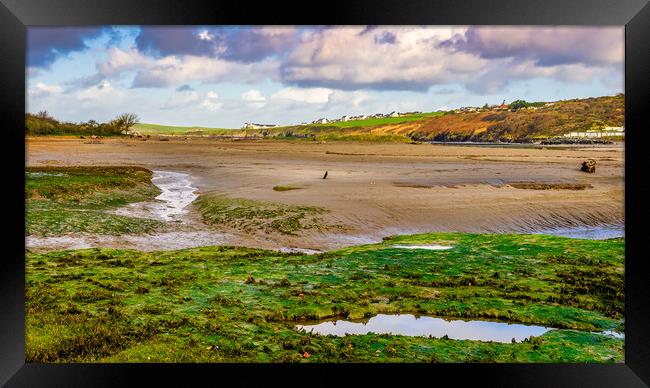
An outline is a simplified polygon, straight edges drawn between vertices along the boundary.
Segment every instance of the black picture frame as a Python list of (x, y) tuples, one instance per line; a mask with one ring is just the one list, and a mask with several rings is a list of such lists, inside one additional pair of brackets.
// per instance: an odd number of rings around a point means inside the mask
[[(271, 2), (252, 3), (239, 1), (107, 0), (0, 0), (0, 116), (2, 123), (2, 170), (5, 175), (4, 195), (6, 207), (3, 238), (5, 246), (0, 272), (0, 383), (9, 386), (128, 386), (141, 379), (149, 385), (177, 383), (186, 386), (202, 378), (211, 385), (245, 386), (270, 384), (315, 386), (338, 384), (344, 385), (406, 383), (417, 377), (428, 386), (450, 381), (456, 384), (472, 383), (491, 386), (536, 387), (544, 386), (637, 387), (650, 385), (650, 297), (648, 250), (644, 245), (644, 215), (648, 209), (649, 186), (644, 174), (647, 164), (642, 147), (647, 144), (646, 112), (650, 95), (650, 8), (646, 0), (583, 0), (547, 1), (531, 0), (455, 1), (391, 0), (346, 2), (339, 0), (319, 3), (305, 2), (298, 4)], [(112, 25), (262, 24), (334, 24), (515, 25), (625, 25), (625, 85), (626, 103), (625, 188), (625, 245), (626, 315), (625, 362), (620, 364), (438, 364), (434, 365), (350, 364), (293, 365), (275, 364), (25, 364), (24, 359), (24, 292), (25, 288), (24, 245), (24, 208), (17, 205), (24, 202), (24, 184), (25, 138), (24, 131), (26, 26), (51, 25)]]

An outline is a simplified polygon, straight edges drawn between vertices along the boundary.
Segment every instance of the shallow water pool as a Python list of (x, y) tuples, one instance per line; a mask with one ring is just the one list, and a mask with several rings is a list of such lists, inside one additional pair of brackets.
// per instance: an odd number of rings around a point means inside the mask
[(548, 229), (532, 232), (535, 234), (545, 234), (557, 236), (584, 239), (600, 240), (613, 238), (624, 237), (624, 225), (599, 225), (597, 226), (587, 226), (569, 227)]
[(442, 318), (425, 316), (417, 317), (411, 314), (397, 314), (393, 315), (379, 314), (364, 322), (344, 321), (346, 320), (327, 321), (309, 325), (297, 325), (296, 329), (319, 334), (340, 336), (371, 333), (413, 336), (429, 336), (440, 338), (446, 335), (449, 339), (462, 340), (473, 340), (509, 343), (514, 339), (519, 342), (531, 336), (539, 336), (553, 329), (548, 327), (499, 322), (475, 320), (471, 321), (457, 320), (447, 320)]

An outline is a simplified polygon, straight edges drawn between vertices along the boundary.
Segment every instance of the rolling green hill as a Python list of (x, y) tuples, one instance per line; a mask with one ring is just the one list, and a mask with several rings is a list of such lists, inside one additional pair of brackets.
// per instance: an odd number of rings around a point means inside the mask
[(133, 129), (139, 133), (144, 135), (148, 134), (153, 135), (190, 135), (194, 134), (215, 135), (231, 135), (242, 136), (246, 134), (253, 136), (265, 133), (272, 136), (284, 133), (287, 131), (299, 135), (304, 135), (316, 132), (328, 131), (332, 135), (339, 129), (374, 127), (382, 125), (403, 123), (421, 120), (425, 118), (439, 116), (444, 114), (444, 112), (432, 112), (426, 113), (414, 114), (400, 117), (368, 118), (369, 119), (334, 122), (326, 124), (315, 124), (284, 126), (265, 129), (236, 129), (216, 128), (196, 126), (173, 126), (145, 123), (136, 124)]
[(435, 112), (415, 114), (398, 117), (371, 118), (360, 120), (355, 120), (335, 122), (319, 125), (327, 126), (331, 126), (339, 128), (367, 127), (381, 125), (402, 123), (420, 120), (424, 118), (440, 116), (444, 114), (444, 112), (437, 111)]
[(541, 102), (507, 110), (480, 108), (465, 112), (457, 111), (421, 113), (399, 117), (375, 118), (360, 120), (332, 122), (325, 124), (312, 124), (285, 126), (261, 129), (237, 129), (231, 130), (189, 127), (167, 127), (148, 124), (139, 124), (135, 129), (146, 128), (151, 134), (189, 134), (194, 133), (286, 139), (339, 140), (410, 142), (414, 140), (419, 141), (519, 141), (540, 140), (562, 136), (573, 131), (582, 131), (605, 126), (623, 126), (625, 113), (623, 93), (613, 96), (566, 100), (549, 103)]

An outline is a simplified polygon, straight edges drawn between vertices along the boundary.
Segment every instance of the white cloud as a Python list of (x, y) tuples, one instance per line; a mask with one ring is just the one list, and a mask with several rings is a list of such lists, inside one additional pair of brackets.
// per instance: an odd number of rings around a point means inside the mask
[(223, 105), (223, 103), (219, 102), (219, 97), (217, 93), (212, 91), (209, 91), (206, 95), (202, 102), (201, 101), (200, 107), (206, 110), (211, 111), (215, 111), (220, 109)]
[(360, 26), (309, 30), (304, 32), (299, 43), (289, 54), (281, 69), (282, 80), (286, 83), (306, 87), (322, 87), (347, 90), (371, 89), (384, 90), (411, 90), (426, 91), (430, 86), (458, 83), (477, 93), (499, 91), (512, 80), (520, 80), (540, 77), (577, 83), (589, 82), (608, 73), (622, 72), (623, 48), (623, 37), (621, 28), (541, 27), (481, 27), (472, 29), (467, 27), (404, 27), (380, 26), (369, 29)]
[(248, 101), (256, 101), (254, 102), (262, 101), (266, 101), (266, 99), (259, 90), (255, 90), (253, 89), (242, 93), (242, 99)]
[(287, 87), (289, 88), (284, 88), (272, 94), (270, 98), (278, 100), (287, 100), (315, 104), (328, 102), (330, 94), (334, 93), (332, 89), (324, 88), (305, 88)]
[[(279, 64), (277, 60), (268, 58), (258, 62), (244, 63), (212, 57), (185, 55), (168, 55), (160, 58), (156, 58), (146, 55), (133, 47), (126, 50), (114, 47), (107, 49), (107, 60), (97, 62), (96, 66), (97, 72), (91, 75), (77, 78), (68, 82), (70, 84), (78, 88), (82, 88), (107, 78), (116, 78), (127, 72), (136, 71), (132, 86), (137, 87), (166, 87), (184, 84), (196, 81), (203, 83), (215, 83), (223, 81), (253, 83), (267, 78), (278, 79), (278, 70)], [(205, 30), (198, 36), (203, 40), (209, 40), (214, 38)]]
[(165, 110), (183, 108), (194, 108), (211, 111), (219, 110), (223, 104), (219, 101), (219, 97), (217, 93), (209, 90), (207, 93), (202, 93), (192, 90), (183, 90), (181, 91), (176, 91), (166, 102), (161, 108)]
[(82, 121), (93, 119), (100, 121), (107, 121), (113, 118), (119, 113), (135, 111), (139, 113), (145, 106), (147, 102), (131, 91), (126, 91), (105, 80), (95, 85), (74, 91), (66, 91), (59, 85), (38, 85), (39, 93), (44, 89), (48, 90), (47, 94), (42, 94), (40, 98), (35, 98), (32, 93), (28, 93), (27, 109), (31, 112), (46, 110), (59, 120)]
[(107, 60), (103, 62), (98, 62), (96, 66), (99, 74), (105, 77), (113, 76), (123, 72), (145, 68), (152, 66), (152, 60), (138, 51), (137, 49), (131, 48), (126, 51), (115, 47), (107, 49)]
[[(473, 54), (461, 52), (449, 53), (435, 46), (458, 32), (464, 32), (466, 28), (438, 27), (433, 28), (417, 27), (379, 27), (364, 33), (365, 27), (339, 27), (335, 28), (311, 30), (304, 33), (297, 45), (289, 47), (285, 58), (281, 59), (269, 57), (257, 62), (242, 62), (225, 58), (190, 55), (169, 55), (159, 58), (148, 57), (134, 48), (127, 49), (109, 48), (107, 60), (97, 64), (98, 73), (105, 77), (116, 76), (127, 71), (136, 71), (133, 87), (168, 87), (190, 82), (215, 83), (224, 81), (252, 83), (267, 79), (296, 84), (303, 87), (316, 86), (325, 86), (329, 89), (353, 89), (366, 87), (381, 89), (414, 89), (425, 90), (433, 83), (445, 82), (481, 69), (487, 61)], [(295, 33), (294, 28), (261, 28), (255, 31), (274, 41)], [(378, 44), (376, 38), (382, 34), (388, 34), (395, 37), (394, 43)], [(207, 30), (196, 35), (202, 40), (214, 40), (214, 36)], [(321, 89), (319, 103), (326, 100)]]
[(206, 30), (204, 30), (197, 34), (197, 37), (201, 40), (210, 41), (214, 40), (214, 35), (212, 34), (210, 34), (210, 32)]
[(266, 105), (266, 97), (258, 90), (252, 89), (254, 90), (249, 90), (243, 93), (242, 93), (241, 97), (245, 102), (251, 106), (256, 107), (262, 107)]
[(357, 107), (361, 106), (365, 102), (371, 100), (370, 94), (366, 92), (361, 91), (345, 92), (347, 91), (334, 90), (328, 96), (328, 106), (331, 106), (339, 104), (344, 105), (350, 107)]
[[(209, 84), (222, 82), (255, 83), (269, 79), (286, 85), (287, 100), (325, 102), (327, 93), (321, 89), (356, 90), (362, 89), (427, 91), (431, 86), (459, 83), (476, 92), (500, 90), (512, 80), (544, 77), (575, 82), (588, 82), (605, 72), (622, 71), (622, 30), (572, 27), (484, 27), (480, 28), (441, 26), (432, 27), (412, 26), (380, 26), (369, 28), (362, 26), (305, 29), (296, 40), (297, 30), (293, 27), (255, 27), (230, 36), (223, 36), (208, 28), (195, 34), (189, 34), (174, 44), (181, 45), (185, 39), (215, 42), (210, 55), (193, 55), (172, 51), (159, 58), (147, 56), (134, 47), (127, 49), (107, 48), (108, 58), (97, 64), (97, 74), (77, 80), (80, 86), (85, 87), (102, 79), (116, 77), (125, 72), (136, 71), (133, 87), (169, 87), (194, 82)], [(296, 87), (320, 90), (315, 97), (306, 97), (295, 92)], [(248, 101), (253, 106), (263, 106), (264, 100)], [(256, 55), (263, 50), (266, 55)]]
[(202, 99), (201, 95), (198, 92), (190, 90), (186, 90), (184, 91), (176, 92), (170, 97), (164, 105), (162, 109), (172, 109), (176, 108), (185, 107), (198, 104)]
[(190, 82), (215, 83), (224, 81), (231, 82), (259, 82), (276, 72), (278, 65), (276, 60), (268, 59), (260, 62), (245, 64), (221, 59), (187, 55), (181, 57), (169, 56), (158, 59), (146, 68), (139, 70), (133, 82), (133, 87), (162, 87), (178, 85)]
[(104, 80), (98, 84), (76, 92), (74, 95), (76, 99), (80, 101), (101, 100), (112, 98), (123, 97), (124, 93), (115, 91), (113, 87), (109, 81)]
[(502, 58), (509, 57), (523, 59), (532, 59), (541, 66), (549, 66), (580, 63), (590, 66), (613, 65), (622, 64), (624, 57), (624, 27), (580, 26), (569, 27), (559, 26), (476, 26), (470, 28), (464, 33), (454, 37), (448, 43), (450, 47), (479, 55), (485, 58)]
[[(484, 67), (487, 61), (471, 54), (461, 52), (449, 53), (438, 47), (439, 43), (447, 39), (453, 34), (465, 30), (446, 27), (425, 28), (421, 27), (378, 27), (368, 31), (363, 27), (342, 27), (322, 30), (308, 31), (303, 34), (300, 44), (292, 51), (281, 69), (284, 81), (304, 86), (322, 86), (344, 89), (373, 88), (380, 89), (411, 89), (426, 90), (432, 84), (449, 82), (457, 78), (459, 74), (468, 74), (479, 70)], [(389, 43), (379, 44), (376, 39), (387, 34), (394, 38)]]
[(29, 97), (40, 98), (45, 97), (54, 94), (58, 94), (62, 92), (61, 86), (57, 85), (49, 85), (42, 82), (38, 82), (31, 88), (29, 88), (28, 93)]
[(494, 94), (500, 92), (508, 85), (514, 82), (536, 78), (554, 79), (569, 83), (589, 82), (598, 77), (604, 77), (611, 72), (607, 69), (598, 67), (590, 67), (580, 63), (551, 66), (537, 66), (533, 60), (526, 60), (522, 61), (509, 58), (502, 59), (494, 59), (483, 69), (472, 77), (466, 80), (465, 85), (470, 92), (478, 94)]

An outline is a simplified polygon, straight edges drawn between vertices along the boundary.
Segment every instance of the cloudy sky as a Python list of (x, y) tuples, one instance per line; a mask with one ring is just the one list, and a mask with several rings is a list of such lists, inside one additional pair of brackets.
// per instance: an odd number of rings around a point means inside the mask
[(123, 112), (136, 112), (143, 122), (176, 125), (239, 128), (244, 122), (294, 124), (319, 118), (394, 111), (430, 111), (516, 100), (544, 101), (616, 94), (623, 91), (624, 27), (557, 27), (361, 26), (339, 27), (226, 27), (194, 26), (184, 27), (29, 27), (28, 33), (27, 68), (27, 111), (45, 110), (58, 119), (76, 122), (92, 119), (106, 121)]

